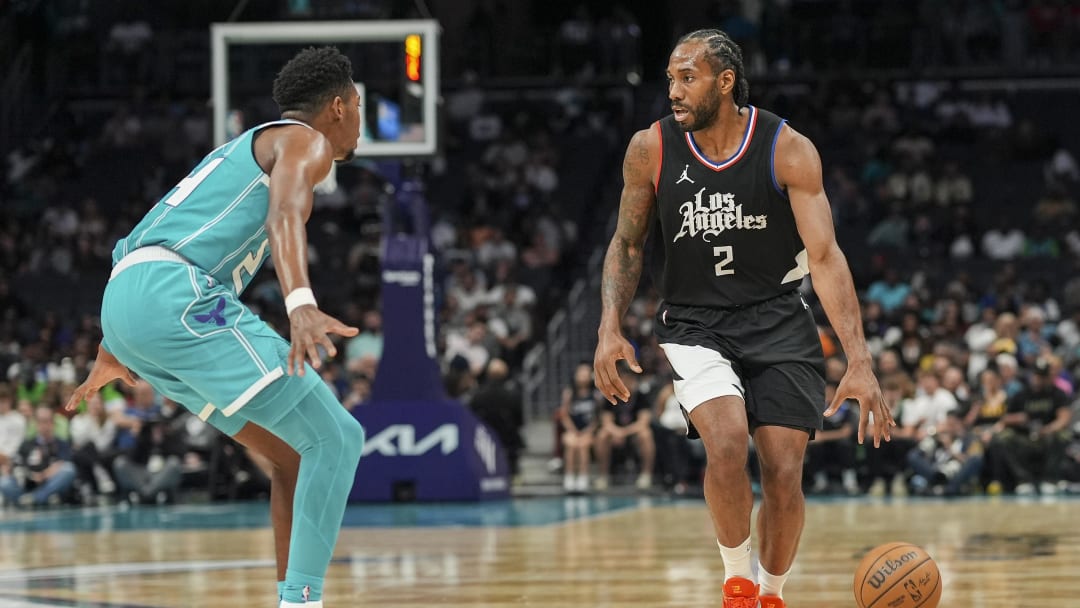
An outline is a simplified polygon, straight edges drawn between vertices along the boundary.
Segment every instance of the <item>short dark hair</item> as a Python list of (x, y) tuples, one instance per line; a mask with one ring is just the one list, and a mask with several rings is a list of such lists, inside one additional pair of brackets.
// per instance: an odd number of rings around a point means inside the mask
[(336, 96), (345, 96), (349, 87), (353, 86), (352, 77), (352, 68), (350, 60), (335, 47), (326, 46), (321, 48), (309, 47), (301, 51), (288, 62), (281, 70), (273, 83), (272, 96), (282, 112), (300, 112), (306, 114), (315, 113)]
[(733, 90), (733, 97), (737, 106), (742, 107), (748, 105), (749, 85), (746, 78), (741, 49), (726, 33), (718, 29), (701, 29), (682, 36), (678, 41), (676, 46), (688, 42), (704, 42), (706, 49), (706, 55), (715, 74), (719, 74), (726, 69), (733, 69), (736, 81)]

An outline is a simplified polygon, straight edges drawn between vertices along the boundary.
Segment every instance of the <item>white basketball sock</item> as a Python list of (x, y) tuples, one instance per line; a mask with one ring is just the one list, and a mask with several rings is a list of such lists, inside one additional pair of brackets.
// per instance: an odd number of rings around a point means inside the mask
[(753, 580), (753, 576), (751, 560), (751, 539), (749, 536), (744, 542), (735, 547), (725, 547), (717, 539), (717, 544), (720, 550), (725, 569), (725, 580), (735, 577), (739, 577)]
[(279, 608), (304, 608), (310, 604), (301, 603), (289, 602), (282, 599), (279, 605)]
[(790, 573), (790, 569), (782, 575), (775, 575), (768, 572), (759, 561), (758, 566), (758, 577), (760, 585), (760, 590), (759, 592), (761, 596), (775, 596), (782, 599), (782, 588)]

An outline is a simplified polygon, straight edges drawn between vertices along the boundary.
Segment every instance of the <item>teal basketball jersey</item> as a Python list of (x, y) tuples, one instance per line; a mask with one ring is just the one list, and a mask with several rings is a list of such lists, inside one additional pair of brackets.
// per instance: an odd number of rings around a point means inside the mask
[(281, 120), (262, 124), (246, 131), (210, 153), (151, 209), (127, 236), (119, 241), (113, 251), (113, 265), (136, 248), (157, 245), (176, 252), (237, 294), (242, 293), (269, 255), (269, 244), (265, 224), (269, 203), (269, 179), (254, 158), (253, 137), (267, 127), (290, 124), (307, 125), (295, 120)]

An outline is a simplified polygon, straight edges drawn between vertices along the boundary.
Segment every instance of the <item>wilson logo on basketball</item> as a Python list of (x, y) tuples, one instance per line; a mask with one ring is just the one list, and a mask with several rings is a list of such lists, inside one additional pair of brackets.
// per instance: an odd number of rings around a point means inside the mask
[(912, 551), (904, 554), (895, 559), (886, 560), (883, 566), (876, 571), (871, 577), (868, 582), (874, 589), (878, 589), (885, 583), (889, 576), (899, 569), (905, 564), (915, 559), (920, 555), (916, 552)]

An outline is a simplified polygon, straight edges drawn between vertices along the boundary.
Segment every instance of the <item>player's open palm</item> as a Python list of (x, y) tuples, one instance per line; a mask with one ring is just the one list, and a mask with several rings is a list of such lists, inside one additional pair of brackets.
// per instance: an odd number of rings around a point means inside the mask
[(98, 355), (86, 380), (74, 390), (65, 406), (66, 411), (74, 411), (85, 400), (98, 393), (103, 387), (117, 379), (119, 379), (129, 386), (135, 386), (136, 382), (130, 370), (109, 353), (100, 348)]
[(290, 328), (291, 345), (286, 372), (290, 375), (304, 376), (305, 370), (305, 359), (317, 370), (321, 365), (321, 357), (317, 347), (321, 346), (329, 357), (335, 357), (338, 351), (329, 336), (333, 334), (345, 337), (353, 337), (359, 333), (358, 328), (346, 325), (337, 319), (324, 313), (314, 306), (303, 306), (293, 311), (290, 317)]
[(637, 362), (633, 346), (619, 332), (600, 332), (598, 344), (594, 357), (594, 383), (604, 397), (612, 404), (616, 404), (617, 400), (628, 401), (630, 397), (630, 392), (620, 377), (617, 366), (617, 360), (626, 360), (630, 368), (637, 373), (641, 373), (641, 368)]
[(860, 417), (858, 429), (858, 443), (862, 444), (869, 426), (872, 425), (873, 443), (878, 448), (883, 437), (885, 441), (891, 440), (891, 429), (895, 424), (889, 406), (885, 400), (876, 377), (869, 365), (858, 365), (852, 364), (842, 378), (837, 388), (835, 397), (825, 413), (826, 417), (833, 415), (845, 400), (852, 399), (858, 401), (860, 408)]

